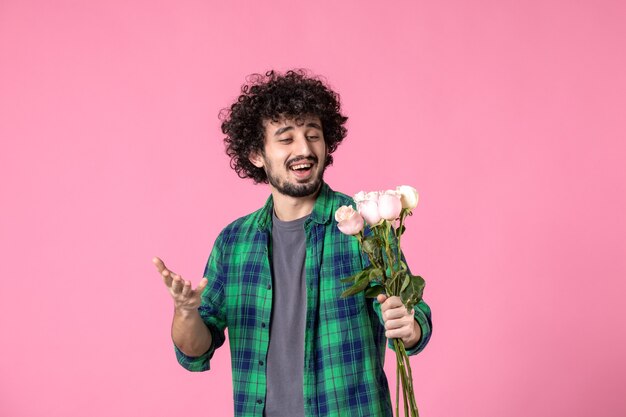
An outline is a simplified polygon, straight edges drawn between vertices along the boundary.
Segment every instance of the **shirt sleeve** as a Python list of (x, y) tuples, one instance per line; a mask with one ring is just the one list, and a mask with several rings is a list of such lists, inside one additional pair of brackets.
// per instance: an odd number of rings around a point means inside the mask
[(216, 349), (223, 345), (225, 338), (226, 319), (224, 309), (224, 277), (222, 265), (223, 260), (222, 258), (223, 252), (221, 234), (216, 240), (206, 265), (203, 276), (209, 281), (202, 294), (201, 306), (198, 309), (201, 317), (211, 333), (212, 342), (207, 352), (200, 356), (194, 357), (186, 355), (174, 344), (174, 348), (177, 360), (181, 366), (190, 371), (195, 372), (210, 370), (210, 361)]

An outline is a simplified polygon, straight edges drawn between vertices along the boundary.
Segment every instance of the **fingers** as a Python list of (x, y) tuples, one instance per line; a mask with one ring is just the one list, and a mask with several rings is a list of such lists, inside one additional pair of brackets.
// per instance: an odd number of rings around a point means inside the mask
[(408, 325), (411, 325), (414, 318), (409, 316), (400, 316), (402, 317), (391, 319), (389, 319), (385, 320), (385, 328), (389, 330), (394, 329), (396, 329), (404, 327)]
[(377, 298), (381, 305), (381, 310), (383, 314), (390, 310), (403, 309), (406, 315), (406, 309), (399, 296), (395, 296), (387, 297), (381, 294)]
[(383, 318), (386, 320), (390, 320), (397, 319), (409, 316), (413, 316), (408, 312), (407, 311), (403, 304), (402, 306), (398, 307), (389, 308), (387, 309), (388, 310), (382, 311)]
[(411, 317), (388, 321), (385, 325), (385, 337), (392, 339), (400, 339), (406, 344), (414, 345), (421, 337), (421, 329), (417, 321)]
[(199, 296), (207, 285), (209, 281), (205, 278), (203, 278), (195, 290), (192, 287), (191, 281), (185, 280), (182, 276), (170, 272), (169, 274), (171, 277), (171, 284), (170, 288), (173, 296), (180, 300), (191, 299)]
[(391, 308), (396, 308), (404, 305), (403, 304), (401, 298), (397, 296), (391, 296), (386, 299), (384, 303), (386, 305), (382, 307), (384, 307), (388, 309)]
[(158, 257), (154, 257), (152, 260), (152, 261), (160, 272), (161, 272), (166, 269), (164, 262), (159, 258)]
[(171, 274), (171, 289), (174, 294), (180, 294), (182, 291), (184, 284), (184, 282), (180, 276), (176, 274)]
[(190, 281), (186, 281), (181, 279), (183, 281), (183, 285), (182, 289), (181, 294), (183, 297), (188, 297), (191, 291), (191, 283)]
[(388, 297), (382, 294), (377, 297), (377, 299), (381, 305), (381, 314), (383, 319), (385, 330), (385, 336), (391, 339), (395, 338), (404, 340), (411, 340), (414, 335), (415, 320), (412, 312), (408, 311), (398, 296), (394, 296)]
[(169, 289), (171, 294), (174, 298), (176, 303), (182, 302), (183, 303), (187, 303), (194, 299), (199, 300), (199, 294), (201, 294), (208, 283), (207, 279), (203, 278), (195, 290), (192, 287), (191, 281), (187, 281), (177, 274), (168, 269), (160, 258), (154, 257), (152, 260), (162, 277), (164, 282)]
[(380, 294), (377, 298), (381, 305), (381, 313), (386, 331), (386, 336), (390, 338), (406, 338), (411, 332), (411, 328), (414, 319), (413, 314), (406, 309), (400, 298), (396, 296), (388, 297)]
[(177, 274), (168, 269), (160, 258), (154, 257), (152, 261), (155, 265), (161, 274), (166, 285), (166, 286), (170, 287), (175, 294), (183, 294), (183, 290), (185, 289), (185, 284), (189, 287), (186, 292), (184, 292), (185, 297), (191, 290), (191, 283), (185, 281)]
[(172, 287), (173, 275), (169, 270), (165, 269), (161, 271), (161, 275), (163, 279), (163, 280), (167, 287)]
[(156, 257), (155, 256), (152, 260), (152, 261), (161, 275), (166, 286), (171, 287), (172, 285), (172, 281), (173, 277), (172, 276), (172, 272), (167, 269), (164, 263), (160, 258)]
[(410, 339), (413, 335), (413, 323), (409, 323), (409, 324), (394, 328), (388, 328), (386, 324), (385, 329), (385, 336), (390, 339), (394, 339), (394, 338), (406, 340)]
[(208, 283), (208, 279), (204, 277), (203, 277), (196, 289), (197, 292), (202, 293), (207, 285)]
[(182, 276), (176, 274), (172, 274), (172, 287), (171, 285), (172, 290), (175, 294), (179, 294), (185, 297), (189, 296), (192, 291), (191, 281), (184, 280)]

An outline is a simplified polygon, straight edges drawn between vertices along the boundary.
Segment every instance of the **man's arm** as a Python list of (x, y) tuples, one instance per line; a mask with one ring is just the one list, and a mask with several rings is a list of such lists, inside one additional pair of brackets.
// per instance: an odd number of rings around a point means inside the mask
[(196, 289), (192, 289), (190, 281), (186, 281), (180, 276), (169, 270), (160, 258), (154, 258), (153, 260), (172, 296), (174, 303), (174, 314), (172, 326), (172, 338), (174, 343), (182, 353), (191, 357), (197, 357), (206, 353), (212, 345), (212, 335), (199, 314), (198, 308), (201, 302), (201, 295), (208, 282), (206, 278), (202, 279)]
[(208, 328), (204, 323), (197, 309), (194, 311), (190, 311), (175, 309), (172, 327), (172, 339), (175, 345), (186, 355), (192, 357), (197, 357), (206, 353), (210, 348), (212, 341), (211, 333)]

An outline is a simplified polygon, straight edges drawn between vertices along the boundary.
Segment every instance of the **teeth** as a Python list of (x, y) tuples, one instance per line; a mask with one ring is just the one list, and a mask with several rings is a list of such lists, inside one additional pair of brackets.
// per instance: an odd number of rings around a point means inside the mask
[(313, 165), (309, 164), (299, 164), (291, 167), (292, 170), (305, 169), (307, 169), (311, 167)]

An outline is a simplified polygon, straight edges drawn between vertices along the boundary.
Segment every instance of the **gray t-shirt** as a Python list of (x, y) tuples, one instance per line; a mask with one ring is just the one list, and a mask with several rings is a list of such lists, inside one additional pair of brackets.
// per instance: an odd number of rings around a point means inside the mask
[(304, 358), (304, 339), (306, 320), (305, 242), (304, 222), (308, 216), (291, 221), (280, 221), (273, 212), (272, 246), (273, 306), (272, 311), (266, 373), (267, 377), (267, 393), (265, 411), (265, 417), (304, 417), (303, 380)]

